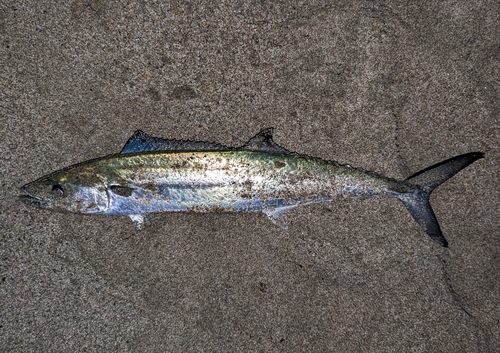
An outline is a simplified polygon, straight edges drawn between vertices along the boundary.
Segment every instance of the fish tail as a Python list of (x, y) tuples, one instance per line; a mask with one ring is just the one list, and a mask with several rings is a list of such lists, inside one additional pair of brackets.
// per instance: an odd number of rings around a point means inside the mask
[(444, 247), (448, 247), (448, 243), (444, 237), (429, 201), (430, 195), (433, 190), (460, 171), (477, 160), (483, 158), (484, 154), (480, 152), (474, 152), (454, 157), (425, 169), (413, 175), (404, 181), (405, 184), (412, 186), (413, 191), (401, 193), (398, 197), (402, 202), (416, 221), (430, 237)]

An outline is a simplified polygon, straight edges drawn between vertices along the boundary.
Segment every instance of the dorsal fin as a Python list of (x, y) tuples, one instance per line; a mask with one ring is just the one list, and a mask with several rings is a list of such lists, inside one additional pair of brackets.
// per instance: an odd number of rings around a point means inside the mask
[(276, 144), (273, 140), (273, 134), (274, 128), (267, 128), (262, 130), (256, 135), (249, 140), (242, 148), (243, 149), (253, 150), (257, 151), (274, 152), (289, 152), (286, 149)]
[(207, 150), (227, 150), (230, 149), (226, 146), (218, 144), (206, 142), (201, 142), (181, 140), (177, 140), (173, 139), (171, 140), (154, 137), (147, 134), (140, 130), (137, 130), (124, 146), (120, 153), (121, 154), (138, 153), (152, 151), (191, 151), (196, 150), (200, 151)]

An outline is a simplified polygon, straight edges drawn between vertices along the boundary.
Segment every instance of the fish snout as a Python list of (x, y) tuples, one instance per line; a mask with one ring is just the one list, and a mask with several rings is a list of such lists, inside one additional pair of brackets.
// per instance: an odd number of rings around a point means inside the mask
[(23, 203), (40, 207), (48, 207), (48, 201), (44, 198), (42, 193), (40, 193), (40, 186), (33, 182), (23, 185), (20, 189), (20, 193), (19, 198)]

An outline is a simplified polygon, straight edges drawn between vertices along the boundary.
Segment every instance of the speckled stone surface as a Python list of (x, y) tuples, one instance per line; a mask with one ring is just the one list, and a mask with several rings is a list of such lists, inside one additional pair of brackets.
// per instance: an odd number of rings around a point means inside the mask
[[(75, 0), (66, 2), (8, 1), (0, 2), (0, 167), (2, 195), (0, 199), (0, 350), (11, 352), (275, 352), (500, 352), (500, 279), (499, 184), (500, 8), (497, 1), (424, 1), (416, 3), (375, 1), (239, 2), (188, 2)], [(95, 157), (117, 152), (137, 128), (160, 137), (210, 141), (239, 146), (263, 127), (276, 127), (275, 141), (291, 150), (353, 165), (402, 179), (428, 166), (461, 153), (481, 151), (487, 155), (436, 190), (431, 201), (450, 246), (444, 250), (429, 240), (397, 200), (360, 200), (302, 207), (287, 213), (288, 230), (277, 227), (260, 214), (154, 214), (140, 233), (127, 218), (59, 214), (28, 207), (17, 200), (19, 186), (51, 171)]]

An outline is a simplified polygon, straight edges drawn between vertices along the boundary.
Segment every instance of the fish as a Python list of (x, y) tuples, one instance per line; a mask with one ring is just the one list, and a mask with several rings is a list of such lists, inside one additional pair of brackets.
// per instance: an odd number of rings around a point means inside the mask
[(139, 130), (127, 141), (120, 153), (85, 161), (51, 173), (21, 187), (20, 200), (43, 209), (72, 213), (128, 216), (140, 230), (147, 214), (155, 212), (264, 212), (274, 223), (286, 225), (282, 215), (287, 211), (301, 205), (332, 201), (338, 199), (385, 197), (399, 199), (424, 232), (441, 246), (448, 246), (429, 201), (430, 195), (436, 188), (461, 170), (484, 156), (483, 152), (472, 152), (454, 157), (425, 169), (403, 180), (398, 180), (348, 165), (290, 151), (273, 141), (273, 127), (262, 130), (241, 147), (230, 147), (215, 143), (160, 138), (149, 135)]

